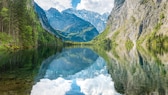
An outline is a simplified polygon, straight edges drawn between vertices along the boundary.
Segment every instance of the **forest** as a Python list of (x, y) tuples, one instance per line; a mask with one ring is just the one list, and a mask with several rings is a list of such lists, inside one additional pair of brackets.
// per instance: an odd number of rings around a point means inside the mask
[(57, 38), (53, 35), (47, 32), (43, 29), (41, 24), (35, 11), (34, 12), (33, 1), (31, 0), (0, 0), (0, 50), (4, 50), (5, 49), (9, 50), (13, 50), (29, 48), (35, 48), (41, 45), (55, 44), (60, 45), (62, 44), (61, 40)]

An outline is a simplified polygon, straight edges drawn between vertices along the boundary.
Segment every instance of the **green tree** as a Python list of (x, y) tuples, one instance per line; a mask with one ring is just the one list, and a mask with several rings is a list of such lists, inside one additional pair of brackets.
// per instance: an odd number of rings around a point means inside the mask
[(8, 8), (3, 7), (0, 12), (0, 14), (2, 18), (2, 27), (1, 25), (2, 29), (1, 31), (4, 32), (4, 26), (6, 26), (9, 21), (9, 17)]
[[(7, 42), (4, 44), (8, 46), (6, 47), (12, 47), (27, 48), (31, 48), (39, 46), (39, 44), (41, 45), (52, 44), (54, 44), (52, 43), (60, 45), (62, 44), (60, 40), (58, 39), (53, 35), (44, 30), (42, 26), (41, 25), (36, 13), (35, 12), (32, 4), (32, 0), (0, 0), (0, 35), (2, 34), (1, 32), (4, 32), (5, 34), (10, 36), (11, 40), (10, 42)], [(0, 48), (2, 45), (3, 44), (0, 44)], [(7, 37), (3, 37), (7, 39), (8, 41)], [(0, 39), (1, 41), (1, 37)], [(5, 42), (5, 39), (4, 40)]]

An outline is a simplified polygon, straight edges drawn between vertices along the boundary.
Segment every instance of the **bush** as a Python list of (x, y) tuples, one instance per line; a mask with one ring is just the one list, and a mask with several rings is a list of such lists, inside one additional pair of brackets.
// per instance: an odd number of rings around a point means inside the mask
[(144, 4), (148, 2), (148, 0), (141, 0), (140, 3), (140, 4)]
[(128, 38), (125, 44), (126, 49), (129, 51), (133, 48), (134, 45), (133, 42), (129, 39)]

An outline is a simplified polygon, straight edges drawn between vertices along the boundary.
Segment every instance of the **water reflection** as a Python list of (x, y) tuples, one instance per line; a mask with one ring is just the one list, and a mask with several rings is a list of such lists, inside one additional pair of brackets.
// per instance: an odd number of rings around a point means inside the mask
[(110, 75), (108, 74), (105, 60), (90, 49), (86, 48), (75, 48), (71, 49), (64, 49), (61, 53), (51, 56), (43, 62), (39, 71), (39, 73), (36, 79), (36, 83), (33, 87), (31, 93), (31, 95), (118, 95), (114, 88), (114, 84)]
[(61, 48), (55, 47), (39, 47), (38, 49), (24, 50), (19, 51), (15, 52), (1, 51), (0, 54), (0, 95), (30, 95), (30, 93), (32, 86), (34, 82), (34, 78), (37, 74), (42, 61), (53, 54), (54, 54), (61, 51)]
[[(110, 64), (108, 64), (108, 68), (111, 75), (113, 79), (116, 91), (123, 94), (128, 95), (168, 95), (168, 65), (165, 59), (165, 57), (167, 54), (165, 53), (161, 55), (159, 53), (157, 54), (156, 52), (154, 53), (149, 50), (141, 48), (139, 50), (135, 49), (131, 50), (132, 51), (127, 51), (123, 49), (121, 51), (118, 46), (115, 50), (115, 54), (114, 52), (108, 52), (108, 55)], [(168, 57), (167, 55), (166, 59)], [(116, 55), (117, 53), (117, 57)]]
[[(6, 54), (8, 53), (0, 54), (0, 95), (29, 95), (31, 92), (31, 95), (116, 95), (120, 94), (129, 95), (168, 95), (168, 53), (160, 49), (150, 50), (141, 48), (137, 50), (136, 48), (129, 51), (121, 48), (117, 47), (111, 51), (97, 50), (98, 54), (88, 48), (55, 48), (40, 48), (37, 50), (33, 50), (19, 51), (14, 53)], [(157, 51), (161, 51), (161, 53)]]

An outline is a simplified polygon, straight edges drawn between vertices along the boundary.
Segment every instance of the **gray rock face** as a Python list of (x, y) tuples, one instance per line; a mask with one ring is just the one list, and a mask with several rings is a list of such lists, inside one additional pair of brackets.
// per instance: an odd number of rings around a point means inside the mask
[(113, 35), (117, 33), (114, 32), (119, 32), (118, 35), (114, 35), (117, 36), (115, 40), (118, 41), (123, 41), (127, 39), (131, 39), (134, 43), (135, 42), (139, 39), (145, 38), (146, 37), (152, 34), (152, 33), (159, 23), (160, 24), (161, 24), (159, 29), (156, 34), (158, 35), (159, 34), (167, 35), (168, 33), (168, 28), (165, 27), (168, 25), (168, 10), (167, 12), (168, 6), (168, 0), (115, 0), (115, 5), (109, 17), (108, 23), (107, 26), (110, 27), (109, 33), (110, 34), (106, 36), (109, 38), (112, 38), (113, 40)]
[(86, 21), (91, 23), (98, 31), (100, 33), (102, 33), (104, 30), (106, 26), (107, 21), (109, 14), (110, 13), (105, 13), (102, 15), (98, 13), (86, 10), (79, 10), (71, 9), (71, 8), (63, 11), (70, 14), (73, 14), (80, 18), (81, 18)]
[(125, 1), (126, 0), (115, 0), (114, 2), (115, 8), (117, 8), (121, 6), (122, 6)]

